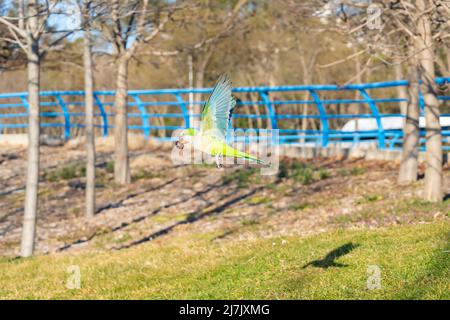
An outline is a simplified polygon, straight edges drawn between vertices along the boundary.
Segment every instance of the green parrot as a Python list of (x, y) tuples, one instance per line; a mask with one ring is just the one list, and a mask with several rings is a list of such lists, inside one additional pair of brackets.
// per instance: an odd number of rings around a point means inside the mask
[(192, 143), (194, 149), (198, 150), (215, 157), (216, 164), (218, 168), (223, 168), (222, 157), (229, 157), (246, 159), (261, 164), (265, 164), (265, 162), (249, 154), (238, 150), (226, 144), (226, 134), (231, 116), (233, 110), (236, 104), (235, 98), (231, 96), (232, 84), (230, 79), (225, 73), (219, 77), (214, 88), (207, 101), (202, 108), (200, 130), (189, 128), (184, 130), (175, 144), (178, 149), (183, 149), (185, 144)]

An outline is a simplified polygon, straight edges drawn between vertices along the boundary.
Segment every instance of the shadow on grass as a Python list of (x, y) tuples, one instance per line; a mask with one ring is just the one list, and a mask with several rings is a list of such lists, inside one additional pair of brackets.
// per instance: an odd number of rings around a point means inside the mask
[(312, 261), (308, 263), (301, 268), (305, 269), (309, 266), (314, 266), (314, 267), (326, 269), (330, 267), (346, 267), (347, 265), (336, 262), (335, 260), (349, 253), (361, 245), (357, 244), (354, 244), (350, 242), (343, 245), (335, 249), (330, 252), (322, 259)]

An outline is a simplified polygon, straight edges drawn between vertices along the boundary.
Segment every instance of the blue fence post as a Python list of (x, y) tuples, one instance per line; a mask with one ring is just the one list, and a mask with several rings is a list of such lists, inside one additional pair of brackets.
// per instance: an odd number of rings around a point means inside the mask
[(21, 96), (20, 98), (23, 104), (27, 111), (28, 112), (29, 112), (29, 108), (28, 99), (27, 100), (26, 96)]
[(269, 97), (268, 93), (265, 91), (258, 91), (267, 109), (268, 114), (271, 121), (271, 125), (272, 129), (278, 129), (277, 118), (276, 113), (274, 109), (273, 104)]
[(421, 116), (424, 112), (425, 106), (425, 103), (423, 95), (420, 89), (419, 91), (419, 100), (420, 114)]
[(380, 114), (377, 106), (375, 102), (370, 96), (365, 89), (359, 89), (359, 91), (361, 95), (364, 99), (366, 103), (368, 103), (369, 109), (370, 107), (371, 112), (376, 120), (377, 124), (378, 138), (378, 144), (380, 149), (384, 149), (385, 147), (385, 136), (384, 131), (381, 120)]
[(20, 99), (22, 101), (23, 105), (25, 108), (28, 114), (29, 112), (29, 106), (27, 97), (24, 95), (25, 96), (21, 96)]
[(69, 140), (70, 136), (71, 122), (70, 118), (70, 114), (68, 111), (67, 106), (65, 102), (60, 95), (55, 95), (55, 97), (57, 100), (62, 110), (65, 121), (64, 126), (64, 138)]
[(316, 90), (312, 89), (308, 90), (314, 101), (316, 105), (318, 112), (319, 112), (320, 120), (322, 124), (322, 146), (325, 147), (328, 145), (329, 141), (329, 128), (327, 114), (324, 106), (319, 96), (316, 91)]
[(149, 139), (150, 135), (150, 129), (149, 116), (147, 112), (146, 107), (142, 102), (139, 96), (135, 94), (131, 94), (130, 96), (132, 97), (137, 104), (139, 110), (141, 114), (143, 130), (145, 139)]
[(180, 109), (183, 114), (183, 116), (185, 124), (185, 128), (190, 128), (191, 123), (190, 125), (189, 112), (187, 107), (187, 103), (184, 100), (180, 95), (179, 93), (175, 93), (174, 95), (176, 99), (179, 103)]
[(108, 134), (108, 118), (106, 113), (104, 107), (103, 103), (102, 103), (97, 94), (97, 93), (94, 92), (94, 96), (95, 102), (99, 109), (102, 119), (103, 125), (102, 123), (103, 133), (103, 137), (106, 137)]

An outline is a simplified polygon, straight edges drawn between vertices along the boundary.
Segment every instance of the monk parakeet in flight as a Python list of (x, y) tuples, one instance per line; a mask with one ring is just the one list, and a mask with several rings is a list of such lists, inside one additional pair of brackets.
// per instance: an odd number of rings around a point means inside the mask
[(231, 116), (232, 110), (234, 109), (236, 102), (234, 98), (231, 94), (232, 86), (230, 79), (227, 75), (221, 75), (207, 101), (202, 108), (200, 130), (192, 128), (185, 129), (175, 144), (177, 148), (184, 149), (184, 144), (191, 143), (195, 149), (211, 155), (215, 157), (216, 164), (218, 168), (222, 168), (222, 156), (246, 159), (264, 165), (263, 161), (249, 154), (238, 150), (226, 144), (226, 134)]

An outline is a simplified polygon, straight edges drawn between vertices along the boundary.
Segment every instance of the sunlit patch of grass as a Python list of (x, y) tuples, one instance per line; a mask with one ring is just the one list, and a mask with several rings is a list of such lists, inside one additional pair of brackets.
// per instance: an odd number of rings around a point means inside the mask
[(271, 190), (275, 190), (279, 187), (278, 186), (276, 183), (272, 182), (265, 185), (266, 190), (267, 189)]
[(118, 244), (124, 243), (132, 239), (132, 238), (130, 234), (125, 232), (126, 233), (121, 233), (113, 238), (113, 243)]
[(199, 168), (205, 168), (210, 169), (215, 168), (217, 167), (215, 163), (201, 162), (203, 163), (194, 163), (193, 166)]
[(58, 169), (46, 172), (44, 172), (44, 178), (51, 182), (56, 182), (64, 180), (70, 180), (75, 178), (84, 177), (86, 174), (86, 168), (84, 164), (71, 164)]
[(311, 168), (307, 167), (303, 168), (299, 168), (294, 171), (292, 176), (294, 180), (304, 185), (308, 185), (309, 184), (314, 180), (313, 177), (313, 171)]
[(449, 216), (450, 212), (450, 199), (440, 202), (434, 202), (426, 201), (422, 199), (418, 198), (412, 198), (410, 199), (402, 200), (397, 203), (395, 207), (395, 213), (400, 214), (415, 214), (419, 215), (440, 213), (443, 215)]
[(289, 206), (289, 209), (293, 211), (301, 211), (311, 207), (313, 206), (309, 203), (305, 202), (298, 202)]
[[(450, 261), (450, 232), (448, 232), (446, 238), (442, 247), (435, 251), (423, 271), (420, 272), (413, 283), (410, 283), (401, 290), (395, 295), (395, 299), (434, 299), (429, 289), (430, 283), (432, 288), (436, 281), (435, 279), (439, 277), (449, 277)], [(446, 289), (443, 285), (442, 291), (438, 291), (437, 294), (447, 300), (449, 299), (450, 285), (449, 283)], [(437, 290), (441, 290), (438, 287)]]
[(143, 168), (139, 168), (137, 171), (137, 172), (132, 173), (131, 179), (133, 183), (134, 182), (143, 179), (150, 179), (155, 178), (160, 176), (160, 173), (158, 172), (147, 170)]
[(384, 199), (384, 197), (383, 195), (375, 194), (366, 194), (368, 195), (364, 195), (360, 198), (355, 201), (355, 204), (359, 205), (363, 204), (372, 203)]
[[(450, 254), (445, 252), (448, 248), (449, 222), (441, 221), (435, 223), (401, 226), (372, 230), (333, 231), (306, 238), (293, 237), (217, 242), (212, 240), (218, 235), (205, 233), (158, 239), (129, 249), (101, 253), (79, 254), (55, 254), (23, 259), (0, 258), (0, 298), (7, 299), (213, 299), (386, 299), (398, 298), (419, 299), (450, 299)], [(372, 264), (380, 268), (380, 287), (372, 290), (367, 287), (368, 269)], [(80, 268), (81, 288), (76, 290), (67, 289), (66, 285), (71, 276), (68, 267), (74, 265)], [(242, 223), (252, 226), (254, 221)]]
[(261, 204), (270, 203), (272, 200), (270, 198), (261, 196), (255, 196), (248, 199), (245, 199), (244, 202), (251, 205), (257, 205)]
[(317, 172), (318, 174), (319, 179), (322, 180), (329, 178), (330, 176), (329, 172), (324, 168), (319, 168)]
[(346, 214), (334, 216), (330, 218), (330, 222), (334, 224), (343, 225), (347, 225), (364, 221), (367, 221), (380, 218), (384, 216), (375, 210), (360, 210), (362, 211), (358, 211), (351, 214)]
[(341, 225), (349, 225), (353, 223), (364, 222), (376, 222), (381, 223), (396, 220), (397, 222), (426, 221), (431, 221), (436, 217), (448, 215), (450, 204), (450, 199), (439, 203), (425, 201), (417, 198), (407, 199), (392, 199), (386, 198), (382, 195), (378, 194), (369, 194), (355, 200), (355, 205), (363, 205), (362, 209), (351, 213), (334, 216), (330, 218), (331, 223), (335, 223)]
[(113, 173), (114, 171), (114, 161), (108, 161), (106, 164), (105, 169), (107, 173)]
[(346, 169), (340, 168), (342, 169), (338, 169), (337, 172), (337, 174), (342, 177), (348, 176), (351, 173)]
[(279, 168), (278, 175), (278, 179), (284, 179), (288, 178), (293, 180), (304, 185), (308, 185), (315, 181), (319, 180), (323, 180), (329, 178), (330, 174), (325, 168), (319, 167), (317, 168), (305, 163), (299, 162), (295, 162), (289, 163), (285, 162), (281, 162)]
[(355, 167), (351, 169), (350, 172), (351, 175), (356, 176), (364, 174), (367, 172), (367, 168), (361, 167)]
[(74, 207), (69, 208), (68, 211), (71, 215), (75, 215), (77, 216), (81, 214), (81, 208), (79, 207), (74, 206)]
[(246, 218), (241, 221), (242, 226), (248, 227), (255, 226), (260, 224), (259, 220), (254, 218)]
[(422, 211), (427, 211), (435, 209), (437, 205), (438, 206), (444, 208), (449, 208), (450, 203), (450, 199), (444, 200), (441, 204), (439, 203), (432, 202), (417, 198), (413, 198), (406, 201), (406, 206), (411, 206)]
[(175, 221), (180, 221), (186, 219), (188, 215), (188, 213), (176, 213), (178, 214), (173, 213), (175, 214), (156, 215), (155, 215), (151, 217), (151, 221), (154, 223), (162, 224)]
[(234, 182), (236, 182), (238, 187), (240, 188), (244, 188), (248, 186), (257, 169), (251, 167), (249, 168), (239, 169), (232, 172), (228, 174), (222, 176), (222, 180), (224, 184), (230, 184)]

